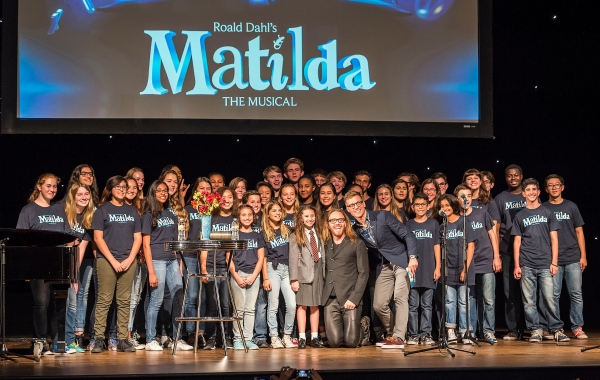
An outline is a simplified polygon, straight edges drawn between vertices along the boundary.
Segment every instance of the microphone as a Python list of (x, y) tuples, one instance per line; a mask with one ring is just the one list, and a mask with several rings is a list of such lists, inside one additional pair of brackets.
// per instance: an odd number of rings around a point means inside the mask
[(439, 210), (439, 215), (440, 215), (445, 218), (447, 217), (447, 216), (444, 210)]
[(460, 196), (464, 203), (465, 208), (466, 207), (468, 203), (468, 201), (465, 195), (464, 194), (460, 194)]

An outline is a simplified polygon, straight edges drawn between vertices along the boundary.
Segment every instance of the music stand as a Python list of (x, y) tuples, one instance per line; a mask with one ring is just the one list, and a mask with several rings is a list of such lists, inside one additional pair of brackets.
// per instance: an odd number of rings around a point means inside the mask
[[(475, 355), (474, 351), (456, 347), (450, 348), (445, 325), (446, 317), (446, 309), (445, 296), (442, 305), (442, 317), (440, 323), (438, 341), (434, 346), (413, 351), (405, 351), (404, 356), (435, 350), (446, 350), (454, 359), (455, 355), (452, 350), (455, 350), (468, 353)], [(443, 291), (446, 292), (447, 264), (446, 243), (447, 219), (446, 215), (440, 212), (443, 218), (442, 229), (442, 243), (441, 252), (442, 256), (441, 261), (441, 283)]]

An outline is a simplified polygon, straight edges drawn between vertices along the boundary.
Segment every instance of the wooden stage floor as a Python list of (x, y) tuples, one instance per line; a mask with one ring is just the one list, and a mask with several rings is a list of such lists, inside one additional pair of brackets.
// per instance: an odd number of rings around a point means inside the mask
[[(581, 348), (600, 344), (600, 333), (587, 340), (576, 340), (558, 345), (550, 341), (534, 345), (524, 341), (505, 342), (501, 340), (494, 346), (481, 343), (481, 347), (458, 345), (463, 348), (473, 347), (477, 355), (455, 351), (456, 358), (440, 354), (437, 350), (405, 357), (402, 350), (384, 350), (371, 346), (354, 349), (282, 349), (278, 350), (264, 349), (249, 352), (229, 350), (229, 356), (225, 357), (222, 350), (190, 352), (179, 352), (173, 357), (168, 349), (161, 352), (139, 351), (135, 353), (106, 352), (99, 354), (84, 353), (78, 354), (65, 354), (42, 357), (40, 364), (23, 358), (19, 364), (7, 362), (0, 364), (0, 378), (32, 377), (65, 378), (99, 377), (163, 377), (172, 378), (197, 377), (239, 379), (277, 374), (283, 365), (303, 369), (317, 368), (324, 379), (370, 378), (374, 379), (395, 378), (402, 376), (401, 372), (410, 371), (412, 375), (424, 374), (423, 379), (444, 378), (504, 378), (524, 378), (535, 379), (544, 374), (549, 374), (544, 378), (585, 379), (600, 378), (600, 348), (582, 353)], [(424, 346), (408, 346), (407, 351), (415, 350)]]

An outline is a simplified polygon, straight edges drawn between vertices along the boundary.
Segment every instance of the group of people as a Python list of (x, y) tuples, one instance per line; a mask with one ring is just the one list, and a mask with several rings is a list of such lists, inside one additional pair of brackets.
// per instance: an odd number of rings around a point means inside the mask
[[(570, 315), (573, 338), (584, 339), (582, 309), (582, 273), (587, 264), (582, 219), (576, 204), (562, 198), (564, 179), (552, 173), (543, 181), (549, 200), (540, 204), (540, 184), (533, 178), (523, 180), (522, 168), (512, 164), (504, 170), (508, 189), (492, 199), (491, 191), (495, 184), (493, 173), (469, 169), (451, 194), (446, 175), (438, 172), (421, 183), (414, 173), (403, 172), (390, 184), (381, 184), (370, 197), (372, 175), (366, 170), (357, 171), (350, 182), (342, 172), (317, 169), (305, 176), (303, 161), (291, 157), (281, 168), (269, 165), (253, 191), (244, 178), (236, 177), (227, 184), (222, 173), (212, 173), (186, 185), (179, 167), (169, 164), (145, 192), (144, 171), (138, 167), (108, 179), (100, 194), (93, 168), (85, 163), (74, 168), (63, 200), (55, 203), (60, 178), (48, 173), (39, 176), (28, 202), (19, 215), (17, 228), (59, 231), (73, 234), (80, 268), (80, 281), (69, 288), (66, 315), (67, 353), (83, 352), (89, 287), (94, 282), (95, 295), (89, 323), (89, 350), (95, 354), (107, 349), (128, 353), (141, 349), (159, 351), (177, 342), (177, 350), (193, 350), (195, 345), (208, 350), (222, 344), (235, 349), (350, 347), (373, 344), (384, 349), (401, 349), (406, 345), (435, 344), (435, 326), (443, 323), (450, 343), (470, 344), (476, 338), (495, 345), (495, 303), (496, 273), (502, 272), (507, 331), (504, 340), (521, 339), (526, 326), (531, 333), (529, 343), (551, 338), (559, 342), (569, 341), (560, 318), (559, 301), (564, 277), (570, 298)], [(181, 260), (163, 244), (178, 239), (178, 227), (184, 226), (187, 240), (201, 239), (201, 216), (191, 200), (196, 192), (218, 193), (223, 201), (211, 217), (211, 231), (229, 231), (239, 224), (239, 239), (249, 242), (245, 251), (184, 252)], [(32, 280), (35, 337), (45, 341), (44, 353), (50, 355), (54, 347), (46, 342), (48, 330), (48, 309), (52, 302), (52, 286), (42, 280)], [(216, 317), (220, 306), (222, 315), (233, 315), (228, 284), (240, 323), (225, 323), (221, 332), (215, 322), (187, 323), (179, 337), (177, 317), (183, 308), (186, 316)], [(209, 273), (221, 276), (191, 277), (184, 288), (187, 273)], [(145, 324), (145, 344), (140, 343), (138, 327)], [(445, 290), (440, 279), (445, 273)]]

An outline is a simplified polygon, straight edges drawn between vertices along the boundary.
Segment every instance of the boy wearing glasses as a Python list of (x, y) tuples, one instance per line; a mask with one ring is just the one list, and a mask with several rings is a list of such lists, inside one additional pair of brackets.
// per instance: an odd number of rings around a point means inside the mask
[(511, 233), (514, 238), (514, 276), (516, 280), (520, 280), (527, 328), (531, 331), (530, 343), (537, 343), (542, 341), (543, 330), (538, 310), (538, 293), (546, 307), (546, 315), (550, 331), (554, 334), (556, 342), (566, 342), (570, 339), (562, 332), (563, 323), (560, 319), (558, 309), (553, 297), (553, 289), (554, 285), (552, 277), (558, 273), (558, 231), (561, 227), (553, 212), (539, 203), (539, 183), (533, 177), (522, 182), (523, 195), (526, 199), (526, 207), (519, 211), (515, 216)]
[(432, 175), (431, 179), (433, 179), (438, 185), (440, 189), (440, 195), (445, 195), (448, 188), (447, 177), (444, 173), (440, 172), (437, 172)]
[[(417, 243), (415, 237), (410, 230), (389, 212), (381, 210), (377, 211), (366, 210), (364, 202), (359, 193), (351, 190), (345, 196), (346, 208), (357, 221), (353, 227), (357, 234), (365, 243), (371, 256), (376, 258), (378, 262), (376, 271), (377, 275), (374, 292), (373, 307), (387, 332), (388, 336), (383, 341), (377, 342), (376, 346), (388, 349), (403, 349), (408, 319), (409, 279), (407, 269), (414, 275), (418, 266), (417, 255)], [(394, 316), (389, 306), (393, 295), (396, 314)]]
[[(410, 289), (409, 298), (409, 311), (407, 344), (411, 345), (422, 344), (433, 345), (435, 343), (431, 336), (433, 299), (436, 283), (440, 276), (441, 261), (440, 246), (439, 242), (440, 232), (439, 223), (434, 219), (427, 217), (427, 211), (428, 197), (422, 193), (417, 193), (413, 198), (412, 209), (416, 216), (406, 222), (406, 226), (415, 236), (417, 243), (417, 252), (419, 259), (419, 269), (416, 273), (414, 286)], [(419, 324), (419, 305), (421, 309), (421, 316)]]
[(562, 288), (563, 277), (566, 282), (570, 300), (570, 318), (572, 325), (571, 329), (575, 338), (580, 339), (587, 339), (588, 337), (582, 329), (583, 323), (582, 273), (587, 265), (585, 241), (583, 230), (584, 222), (576, 204), (561, 197), (564, 190), (564, 179), (556, 174), (550, 174), (545, 181), (546, 191), (549, 195), (549, 201), (542, 204), (554, 213), (561, 227), (558, 231), (558, 264), (557, 273), (553, 276), (554, 290), (553, 298), (557, 309)]

